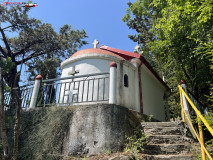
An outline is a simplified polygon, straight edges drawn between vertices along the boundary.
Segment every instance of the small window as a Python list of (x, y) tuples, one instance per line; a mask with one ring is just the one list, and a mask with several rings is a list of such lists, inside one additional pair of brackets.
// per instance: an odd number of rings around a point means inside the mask
[(124, 87), (128, 87), (128, 77), (125, 73), (124, 78)]

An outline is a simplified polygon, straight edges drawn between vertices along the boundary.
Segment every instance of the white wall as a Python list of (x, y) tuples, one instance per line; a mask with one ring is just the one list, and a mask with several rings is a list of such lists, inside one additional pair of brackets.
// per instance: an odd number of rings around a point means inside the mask
[[(121, 63), (118, 64), (117, 71), (117, 104), (123, 106), (124, 106), (130, 109), (135, 110), (139, 112), (139, 111), (136, 105), (136, 96), (135, 83), (135, 79), (137, 72), (136, 74), (136, 70), (137, 69), (133, 70), (134, 68), (126, 66), (123, 62), (122, 60)], [(124, 87), (124, 77), (125, 73), (128, 77), (129, 86), (128, 87)], [(132, 63), (131, 65), (133, 66)]]
[(163, 97), (164, 95), (165, 89), (163, 86), (149, 70), (145, 65), (142, 65), (141, 71), (142, 85), (142, 93), (143, 109), (143, 113), (147, 115), (153, 115), (153, 119), (154, 118), (161, 121), (165, 121), (165, 114)]

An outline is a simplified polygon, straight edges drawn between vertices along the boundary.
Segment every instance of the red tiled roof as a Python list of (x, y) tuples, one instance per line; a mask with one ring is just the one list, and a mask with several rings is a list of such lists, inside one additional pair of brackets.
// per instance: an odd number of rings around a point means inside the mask
[(130, 52), (118, 49), (117, 49), (110, 47), (102, 45), (101, 47), (100, 45), (100, 49), (101, 49), (105, 50), (110, 51), (122, 57), (126, 60), (129, 61), (134, 58), (140, 58), (140, 54)]

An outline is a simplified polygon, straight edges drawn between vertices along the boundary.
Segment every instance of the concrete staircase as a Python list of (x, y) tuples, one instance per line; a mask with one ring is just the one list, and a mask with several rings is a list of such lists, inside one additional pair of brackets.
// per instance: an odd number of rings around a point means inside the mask
[(175, 122), (142, 122), (142, 124), (145, 134), (148, 136), (147, 141), (148, 139), (148, 143), (145, 147), (145, 151), (146, 155), (143, 157), (147, 160), (192, 160), (193, 158), (191, 154), (190, 153), (191, 143), (191, 139), (185, 136), (186, 134), (186, 130), (183, 126), (182, 122), (179, 121)]

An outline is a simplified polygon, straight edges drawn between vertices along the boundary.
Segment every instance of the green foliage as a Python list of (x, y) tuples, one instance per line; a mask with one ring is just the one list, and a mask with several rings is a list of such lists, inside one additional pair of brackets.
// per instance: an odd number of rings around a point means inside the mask
[(105, 148), (107, 149), (104, 149), (102, 153), (107, 154), (111, 154), (112, 152), (110, 148)]
[(129, 136), (126, 136), (126, 140), (125, 147), (124, 151), (126, 152), (130, 152), (132, 154), (136, 154), (140, 153), (144, 150), (144, 146), (147, 142), (145, 133), (142, 130), (139, 126), (137, 127), (136, 127), (134, 132), (133, 135)]
[(14, 65), (14, 64), (11, 59), (11, 57), (6, 57), (8, 58), (2, 59), (1, 58), (0, 65), (3, 69), (3, 74), (4, 74), (10, 71), (10, 70)]
[[(209, 150), (210, 155), (213, 156), (213, 149), (212, 151), (213, 145), (213, 140), (212, 136), (207, 129), (207, 127), (204, 132), (205, 133), (207, 134), (207, 136), (205, 135), (205, 138), (208, 140), (205, 142), (205, 146), (206, 144), (207, 148), (211, 148), (211, 150)], [(212, 113), (211, 111), (207, 113), (209, 114), (205, 116), (206, 119), (210, 126), (213, 128), (213, 111)]]
[(60, 29), (58, 37), (60, 39), (56, 42), (59, 44), (57, 44), (59, 48), (58, 53), (54, 52), (48, 52), (47, 54), (43, 55), (38, 58), (33, 59), (27, 63), (28, 68), (28, 72), (30, 72), (30, 77), (29, 75), (28, 80), (34, 80), (36, 75), (41, 74), (44, 79), (49, 79), (58, 77), (59, 73), (59, 68), (61, 61), (62, 58), (67, 58), (77, 51), (78, 48), (80, 48), (88, 42), (80, 40), (86, 37), (87, 37), (85, 31), (83, 30), (81, 31), (72, 29), (72, 26), (66, 24), (62, 27)]
[[(212, 74), (210, 70), (210, 62), (208, 58), (204, 53), (207, 49), (202, 46), (204, 42), (208, 41), (206, 38), (213, 30), (209, 27), (213, 25), (211, 18), (207, 23), (200, 22), (197, 20), (200, 16), (201, 13), (198, 11), (202, 2), (191, 2), (190, 0), (182, 2), (169, 0), (166, 6), (163, 7), (161, 11), (163, 16), (158, 18), (153, 26), (153, 29), (158, 36), (156, 40), (149, 44), (152, 51), (159, 55), (163, 61), (172, 61), (177, 68), (177, 73), (183, 73), (184, 77), (189, 82), (188, 86), (194, 93), (197, 98), (204, 102), (207, 100), (204, 94), (209, 95), (209, 87), (212, 82)], [(158, 1), (154, 1), (152, 5), (158, 6), (162, 6)], [(205, 73), (205, 76), (202, 74)]]
[(134, 3), (130, 2), (127, 3), (129, 7), (126, 11), (126, 15), (123, 16), (122, 20), (128, 25), (130, 29), (133, 29), (137, 31), (139, 33), (135, 35), (129, 35), (129, 38), (135, 42), (137, 42), (143, 46), (143, 50), (148, 51), (147, 43), (148, 43), (153, 40), (154, 36), (153, 32), (150, 31), (152, 24), (153, 19), (152, 18), (156, 12), (155, 12), (150, 4), (153, 1), (151, 0), (138, 0)]
[(145, 51), (144, 57), (149, 58), (152, 66), (160, 73), (165, 72), (165, 79), (169, 87), (173, 89), (173, 93), (169, 100), (169, 105), (171, 106), (172, 116), (175, 117), (179, 116), (180, 111), (179, 98), (177, 87), (181, 79), (186, 79), (188, 87), (201, 102), (210, 105), (209, 99), (213, 99), (213, 95), (210, 89), (213, 80), (213, 76), (211, 68), (213, 63), (212, 57), (213, 57), (212, 47), (213, 31), (212, 27), (213, 23), (212, 15), (213, 7), (213, 0), (205, 0), (199, 1), (187, 0), (183, 1), (175, 0), (137, 0), (133, 3), (129, 2), (126, 14), (122, 20), (132, 29), (136, 30), (138, 34), (130, 37), (133, 41), (138, 42), (141, 47), (141, 50)]
[[(0, 66), (1, 66), (3, 70), (2, 69), (3, 73), (2, 71), (3, 76), (7, 74), (8, 74), (8, 73), (11, 69), (12, 68), (14, 67), (14, 63), (12, 62), (11, 57), (8, 57), (4, 59), (3, 58), (1, 59), (0, 57)], [(4, 83), (4, 92), (9, 92), (10, 90), (10, 88), (6, 82), (4, 81), (3, 85)]]
[(52, 107), (50, 108), (43, 108), (36, 111), (36, 110), (28, 112), (22, 114), (22, 121), (20, 137), (20, 146), (19, 159), (22, 160), (34, 159), (35, 160), (46, 159), (51, 160), (62, 159), (63, 155), (62, 151), (64, 139), (69, 129), (69, 124), (73, 114), (73, 112), (71, 109), (59, 107)]
[(28, 69), (29, 74), (30, 72), (30, 76), (28, 78), (29, 81), (33, 81), (38, 74), (41, 74), (44, 80), (45, 79), (50, 79), (58, 77), (59, 73), (58, 73), (57, 69), (60, 65), (61, 60), (60, 60), (59, 56), (57, 59), (55, 55), (49, 56), (42, 55), (39, 59), (35, 59), (30, 62), (27, 63)]

